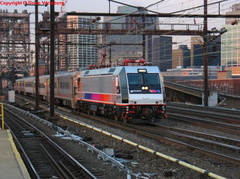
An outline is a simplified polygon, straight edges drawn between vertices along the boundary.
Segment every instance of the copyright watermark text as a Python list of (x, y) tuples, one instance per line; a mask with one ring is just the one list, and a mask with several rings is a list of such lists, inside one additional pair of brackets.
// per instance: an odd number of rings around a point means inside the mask
[[(8, 1), (10, 2), (2, 1), (0, 0), (0, 5), (11, 6), (15, 6), (26, 5), (24, 6), (29, 5), (43, 5), (48, 6), (46, 5), (51, 5), (51, 3), (48, 1), (40, 1), (36, 3), (34, 0), (32, 1)], [(66, 4), (63, 2), (53, 2), (52, 4), (55, 5), (59, 5), (63, 6)]]

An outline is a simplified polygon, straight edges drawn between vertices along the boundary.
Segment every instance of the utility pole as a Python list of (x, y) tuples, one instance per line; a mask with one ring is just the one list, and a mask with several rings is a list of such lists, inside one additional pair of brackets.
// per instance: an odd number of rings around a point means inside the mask
[(35, 109), (38, 110), (39, 108), (39, 48), (40, 46), (38, 32), (38, 0), (35, 0), (35, 106), (36, 104)]
[(203, 58), (204, 62), (204, 106), (208, 106), (208, 99), (209, 95), (208, 84), (208, 53), (207, 55), (208, 51), (208, 31), (207, 12), (208, 14), (207, 7), (207, 0), (204, 0), (204, 20), (203, 35), (204, 45), (203, 43), (204, 55), (204, 60)]
[(55, 48), (54, 44), (55, 38), (54, 33), (55, 13), (54, 4), (54, 0), (50, 0), (50, 118), (53, 118), (54, 116), (54, 105), (55, 101), (54, 90), (54, 78), (55, 70), (54, 63), (55, 53), (54, 55)]

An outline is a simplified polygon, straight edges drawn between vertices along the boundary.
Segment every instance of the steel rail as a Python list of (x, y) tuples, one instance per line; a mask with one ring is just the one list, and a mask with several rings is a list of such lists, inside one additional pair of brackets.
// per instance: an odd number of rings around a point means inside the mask
[(71, 174), (72, 173), (68, 170), (64, 170), (55, 160), (44, 146), (41, 144), (41, 146), (40, 144), (41, 148), (43, 151), (45, 155), (49, 160), (54, 167), (56, 171), (58, 171), (59, 176), (61, 176), (61, 178), (75, 178), (75, 176)]
[[(193, 165), (180, 160), (164, 154), (149, 148), (141, 145), (141, 144), (136, 143), (111, 133), (95, 127), (81, 122), (72, 118), (70, 118), (66, 116), (61, 115), (62, 119), (63, 117), (64, 119), (88, 128), (103, 134), (112, 138), (116, 139), (143, 150), (153, 154), (157, 156), (177, 163), (188, 168), (196, 171), (200, 173), (203, 173), (214, 178), (225, 178), (220, 176), (206, 170), (200, 168)], [(122, 122), (119, 126), (119, 123), (112, 122), (108, 121), (105, 119), (101, 121), (116, 127), (122, 127), (120, 128), (129, 131), (133, 131), (137, 134), (143, 135), (157, 140), (164, 141), (169, 143), (170, 142), (174, 143), (185, 148), (191, 148), (192, 146), (185, 144), (182, 143), (178, 141), (175, 141), (171, 139), (163, 137), (159, 137), (159, 135), (151, 134), (148, 133), (150, 132), (145, 132), (133, 129), (134, 128), (128, 127), (123, 127)], [(208, 154), (209, 151), (201, 151), (200, 147), (195, 149), (201, 153)], [(240, 161), (239, 161), (235, 159), (231, 159), (230, 162), (237, 163), (240, 165)], [(223, 156), (219, 156), (219, 158), (223, 159), (227, 158)], [(90, 118), (96, 118), (98, 117), (92, 116)], [(214, 155), (217, 156), (217, 155), (218, 154)]]
[[(25, 163), (25, 164), (28, 168), (28, 172), (31, 173), (32, 176), (36, 179), (41, 179), (34, 167), (26, 152), (22, 146), (20, 142), (16, 136), (12, 131), (10, 127), (5, 123), (5, 125), (9, 131), (10, 131), (12, 136), (14, 140), (14, 142), (18, 149), (21, 153), (21, 155)], [(8, 117), (8, 114), (6, 114), (6, 117)]]
[[(42, 137), (50, 144), (55, 148), (55, 150), (59, 151), (62, 155), (66, 156), (67, 159), (68, 157), (69, 162), (73, 163), (77, 166), (80, 167), (82, 172), (86, 174), (85, 175), (89, 177), (90, 178), (96, 179), (97, 177), (94, 175), (87, 169), (76, 160), (70, 155), (60, 147), (46, 135), (44, 133), (34, 126), (27, 121), (22, 118), (23, 117), (17, 116), (16, 115), (16, 114), (8, 108), (10, 106), (6, 105), (5, 104), (5, 108), (12, 116), (17, 117), (21, 119), (21, 121), (26, 121), (23, 123), (27, 123), (24, 125), (26, 125), (31, 128), (36, 132), (40, 134), (41, 136)], [(69, 177), (69, 174), (68, 175)]]
[(187, 115), (185, 115), (173, 113), (168, 112), (168, 117), (171, 119), (177, 120), (183, 122), (190, 124), (199, 126), (211, 129), (215, 129), (216, 130), (229, 132), (233, 134), (240, 134), (240, 126), (233, 125), (224, 123), (216, 122), (207, 120), (203, 120), (203, 119)]
[[(202, 173), (206, 174), (214, 178), (225, 178), (220, 176), (219, 176), (208, 171), (197, 167), (180, 160), (174, 158), (161, 153), (151, 149), (143, 146), (134, 142), (128, 140), (121, 137), (108, 132), (94, 127), (87, 124), (81, 122), (75, 119), (59, 114), (63, 119), (88, 128), (99, 132), (103, 134), (118, 140), (122, 141), (126, 143), (134, 146), (138, 148), (151, 153), (160, 157), (164, 158), (173, 162), (176, 162), (181, 165), (196, 171)], [(180, 142), (170, 139), (166, 138), (162, 138), (162, 140), (166, 140), (166, 141), (175, 143), (177, 142), (177, 145), (183, 145), (181, 146), (185, 148), (189, 148), (193, 149), (190, 145), (186, 145)], [(119, 127), (117, 123), (113, 124), (108, 120), (107, 122), (105, 118), (104, 120), (106, 124), (107, 123), (111, 125)], [(93, 116), (90, 116), (85, 114), (80, 114), (82, 115), (94, 119), (97, 117)], [(136, 132), (136, 130), (129, 127), (128, 128), (127, 130)], [(234, 160), (236, 159), (231, 159), (233, 160), (229, 162), (234, 162), (238, 163), (239, 161)], [(219, 158), (224, 159), (227, 157), (225, 156), (219, 156)], [(207, 153), (210, 151), (204, 151), (203, 149), (202, 153)], [(201, 151), (201, 149), (197, 148), (196, 147), (196, 151)], [(159, 140), (159, 136), (156, 136), (157, 140)], [(139, 132), (139, 134), (143, 134), (143, 132)], [(149, 135), (149, 133), (146, 133), (146, 135)], [(214, 156), (216, 155), (211, 155)]]
[(171, 131), (175, 131), (181, 133), (185, 133), (197, 136), (199, 136), (213, 139), (213, 140), (217, 141), (222, 140), (220, 141), (225, 141), (225, 143), (229, 144), (233, 144), (234, 142), (235, 146), (240, 146), (240, 140), (227, 137), (225, 137), (217, 135), (208, 134), (203, 132), (198, 132), (190, 130), (184, 129), (184, 130), (179, 128), (171, 127), (169, 127), (161, 125), (156, 124), (156, 126), (162, 129)]

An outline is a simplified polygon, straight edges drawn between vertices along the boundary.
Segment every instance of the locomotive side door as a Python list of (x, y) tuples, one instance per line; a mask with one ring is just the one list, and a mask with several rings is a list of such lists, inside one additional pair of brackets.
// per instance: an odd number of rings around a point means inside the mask
[(82, 89), (83, 91), (82, 86), (82, 82), (80, 76), (76, 78), (76, 85), (74, 91), (76, 99), (76, 101), (83, 98), (83, 96)]
[(54, 93), (57, 95), (59, 95), (59, 91), (60, 87), (59, 82), (59, 77), (57, 77), (56, 79), (55, 77), (54, 84)]

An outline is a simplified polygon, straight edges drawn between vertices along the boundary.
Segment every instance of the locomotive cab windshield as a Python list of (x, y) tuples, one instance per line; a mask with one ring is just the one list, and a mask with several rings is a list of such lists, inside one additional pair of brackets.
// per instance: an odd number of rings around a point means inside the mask
[(131, 94), (142, 93), (161, 93), (161, 88), (159, 74), (157, 73), (146, 73), (148, 72), (144, 69), (140, 69), (139, 71), (138, 69), (138, 73), (129, 73), (127, 74), (129, 86), (129, 90)]

